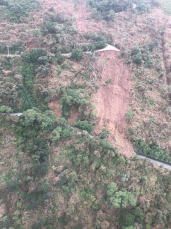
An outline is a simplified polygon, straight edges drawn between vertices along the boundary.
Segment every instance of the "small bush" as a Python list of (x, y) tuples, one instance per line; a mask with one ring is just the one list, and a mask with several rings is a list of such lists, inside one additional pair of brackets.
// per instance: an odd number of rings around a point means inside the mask
[(35, 28), (32, 32), (35, 37), (36, 35), (37, 39), (40, 35), (40, 30), (36, 29)]
[(100, 138), (101, 139), (106, 139), (109, 133), (109, 131), (107, 130), (105, 130), (101, 133)]
[(9, 113), (11, 112), (11, 108), (9, 106), (5, 106), (4, 105), (0, 106), (0, 112)]
[(141, 208), (140, 207), (136, 207), (134, 211), (135, 219), (136, 222), (141, 223), (142, 223), (144, 218), (144, 214)]
[(121, 215), (121, 219), (122, 225), (126, 227), (133, 226), (135, 218), (136, 217), (128, 212), (124, 211), (122, 211)]
[(31, 63), (37, 63), (38, 62), (38, 58), (43, 56), (47, 56), (47, 53), (45, 49), (41, 49), (37, 48), (39, 49), (32, 49), (29, 54), (29, 59)]
[(40, 223), (36, 223), (32, 225), (32, 229), (41, 229), (41, 224)]
[(125, 114), (126, 118), (129, 120), (133, 119), (134, 115), (132, 111), (127, 111)]
[(10, 179), (7, 183), (7, 187), (8, 191), (13, 192), (14, 191), (18, 191), (19, 189), (19, 184), (20, 184), (17, 178), (14, 177)]
[(77, 127), (83, 130), (85, 130), (89, 132), (92, 132), (93, 128), (93, 126), (92, 125), (87, 122), (89, 121), (84, 120), (86, 121), (80, 121), (80, 120), (73, 125), (73, 126)]
[(120, 156), (118, 159), (118, 160), (121, 165), (125, 165), (125, 161), (124, 157)]
[(83, 54), (83, 50), (81, 49), (75, 49), (72, 51), (71, 58), (72, 59), (74, 59), (78, 61), (81, 59), (82, 59)]
[(142, 59), (141, 55), (138, 55), (138, 54), (134, 57), (133, 62), (138, 65), (142, 63)]
[(57, 55), (55, 56), (58, 64), (61, 65), (65, 60), (65, 58), (61, 55)]

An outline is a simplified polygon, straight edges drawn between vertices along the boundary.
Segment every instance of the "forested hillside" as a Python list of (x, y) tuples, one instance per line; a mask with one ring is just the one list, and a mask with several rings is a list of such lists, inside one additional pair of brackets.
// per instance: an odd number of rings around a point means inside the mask
[(143, 155), (171, 165), (171, 47), (170, 43), (171, 29), (171, 3), (167, 0), (79, 0), (60, 0), (0, 0), (0, 229), (125, 229), (171, 229), (171, 171), (155, 165), (148, 160), (139, 159), (137, 155)]

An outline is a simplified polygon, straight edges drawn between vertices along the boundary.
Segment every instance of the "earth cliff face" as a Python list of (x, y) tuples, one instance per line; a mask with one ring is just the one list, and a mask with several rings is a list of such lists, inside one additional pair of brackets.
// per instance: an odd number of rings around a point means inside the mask
[[(6, 54), (0, 57), (0, 91), (2, 104), (11, 106), (19, 91), (20, 103), (15, 102), (14, 107), (18, 107), (27, 96), (27, 92), (33, 92), (29, 98), (36, 100), (36, 106), (18, 111), (25, 113), (20, 117), (0, 116), (0, 217), (0, 228), (44, 228), (88, 229), (92, 228), (113, 229), (120, 229), (126, 226), (137, 228), (170, 228), (171, 223), (170, 210), (171, 200), (170, 196), (171, 192), (170, 172), (156, 165), (152, 165), (148, 160), (131, 159), (134, 153), (129, 137), (132, 141), (138, 139), (160, 143), (161, 148), (171, 152), (171, 137), (170, 116), (165, 112), (170, 104), (171, 60), (170, 49), (171, 24), (169, 17), (164, 15), (160, 9), (155, 9), (148, 13), (140, 14), (131, 10), (116, 14), (114, 21), (95, 20), (91, 15), (91, 10), (86, 5), (85, 0), (78, 2), (74, 0), (63, 1), (51, 0), (39, 0), (41, 6), (38, 11), (32, 10), (27, 18), (23, 18), (23, 23), (16, 24), (6, 21), (0, 24), (0, 38), (7, 44), (21, 38), (23, 49), (23, 54), (19, 51), (12, 52), (17, 56), (10, 57)], [(94, 53), (90, 52), (90, 45), (94, 45), (97, 41), (92, 39), (93, 36), (107, 39), (108, 44), (118, 47), (120, 51), (116, 50), (99, 50)], [(83, 54), (83, 59), (77, 60), (62, 56), (62, 49), (67, 52), (72, 52), (74, 48), (84, 49), (87, 44), (88, 52)], [(34, 58), (40, 62), (30, 64), (30, 51), (35, 48), (40, 48), (48, 51), (43, 58)], [(47, 22), (55, 27), (55, 31), (41, 29)], [(132, 119), (128, 121), (125, 116), (126, 111), (130, 111), (134, 114)], [(136, 65), (134, 51), (142, 58), (141, 63)], [(58, 14), (65, 16), (62, 22), (53, 22)], [(44, 75), (36, 72), (40, 68), (46, 69), (48, 73)], [(129, 222), (128, 217), (133, 219), (130, 225), (125, 225), (122, 215), (126, 216), (125, 221)], [(64, 100), (70, 108), (61, 110)], [(22, 81), (26, 82), (27, 90), (24, 95)], [(76, 122), (83, 124), (73, 129), (72, 124)], [(22, 62), (24, 55), (29, 64)], [(130, 201), (121, 196), (130, 197)], [(87, 31), (89, 39), (84, 35)], [(106, 139), (108, 129), (110, 133)], [(40, 102), (43, 106), (37, 107)], [(134, 138), (129, 133), (134, 133)], [(117, 185), (116, 192), (114, 181)], [(36, 114), (34, 108), (38, 108)], [(55, 112), (49, 112), (49, 108)], [(61, 119), (55, 118), (65, 116)]]
[[(121, 153), (128, 157), (135, 155), (132, 148), (131, 144), (125, 137), (125, 133), (127, 133), (127, 124), (125, 114), (129, 107), (130, 99), (131, 84), (130, 75), (128, 68), (123, 59), (119, 58), (120, 52), (110, 50), (112, 51), (104, 51), (95, 55), (100, 55), (95, 62), (94, 66), (96, 73), (93, 74), (92, 79), (95, 77), (96, 82), (100, 85), (100, 89), (92, 96), (91, 100), (96, 109), (95, 111), (97, 119), (97, 122), (94, 131), (95, 134), (98, 134), (100, 130), (107, 126), (110, 132), (109, 140), (112, 144), (116, 144), (120, 152)], [(86, 8), (86, 2), (83, 0), (81, 0), (78, 7), (78, 12), (75, 14), (77, 18), (77, 23), (78, 29), (80, 34), (85, 33), (90, 26), (92, 22), (87, 20), (88, 12)], [(59, 103), (56, 101), (49, 103), (49, 107), (54, 111), (57, 116), (62, 114), (59, 108)], [(69, 123), (71, 119), (73, 124), (74, 120), (75, 121), (78, 115), (74, 115), (71, 111)], [(105, 85), (105, 81), (109, 81), (109, 83)], [(52, 4), (54, 2), (48, 2)]]
[(109, 130), (111, 134), (109, 138), (109, 141), (116, 144), (120, 150), (122, 148), (122, 153), (127, 156), (133, 156), (133, 150), (131, 145), (124, 137), (124, 135), (127, 131), (127, 124), (125, 114), (129, 107), (130, 100), (131, 84), (130, 74), (127, 66), (122, 59), (117, 56), (121, 53), (114, 51), (105, 51), (100, 54), (99, 58), (95, 61), (96, 80), (101, 88), (93, 96), (93, 104), (96, 108), (96, 114), (98, 121), (96, 125), (95, 132), (98, 127), (104, 127), (106, 126)]

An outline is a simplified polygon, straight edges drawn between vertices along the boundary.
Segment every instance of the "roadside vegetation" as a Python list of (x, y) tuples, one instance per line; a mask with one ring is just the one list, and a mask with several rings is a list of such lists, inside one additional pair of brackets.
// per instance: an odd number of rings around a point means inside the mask
[[(97, 62), (100, 54), (93, 51), (104, 48), (108, 43), (120, 49), (117, 55), (123, 60), (131, 75), (132, 91), (130, 91), (130, 106), (124, 116), (128, 127), (124, 137), (131, 142), (135, 152), (167, 163), (171, 165), (171, 147), (170, 143), (171, 129), (170, 121), (171, 115), (171, 108), (170, 104), (171, 94), (170, 82), (171, 78), (171, 70), (170, 47), (167, 42), (170, 34), (163, 25), (166, 21), (167, 16), (163, 16), (162, 22), (158, 23), (152, 11), (164, 7), (169, 14), (169, 2), (162, 3), (157, 0), (115, 1), (101, 1), (91, 0), (87, 1), (88, 23), (92, 21), (92, 30), (80, 33), (77, 27), (77, 18), (64, 11), (57, 13), (52, 6), (43, 11), (44, 5), (35, 0), (20, 0), (16, 1), (0, 0), (0, 25), (2, 29), (2, 42), (0, 42), (0, 84), (0, 210), (0, 228), (19, 229), (80, 229), (84, 228), (105, 229), (140, 229), (169, 228), (171, 224), (171, 190), (170, 171), (152, 164), (147, 160), (141, 160), (136, 157), (130, 158), (125, 157), (116, 145), (118, 139), (110, 141), (111, 131), (109, 119), (101, 128), (97, 127), (98, 121), (92, 103), (92, 96), (103, 86), (107, 92), (113, 85), (114, 78), (104, 80), (101, 74), (103, 68), (110, 59), (106, 55), (99, 66)], [(12, 117), (9, 113), (23, 113), (20, 117)], [(75, 12), (78, 10), (78, 4), (75, 0)], [(17, 55), (8, 57), (8, 52)], [(131, 10), (132, 4), (136, 4), (136, 8)], [(71, 57), (60, 55), (71, 53)], [(116, 125), (111, 126), (119, 132)], [(65, 2), (65, 6), (74, 2)], [(115, 13), (122, 13), (117, 18)], [(98, 24), (103, 27), (95, 29)], [(113, 63), (114, 66), (121, 63)], [(39, 16), (41, 20), (36, 21)]]

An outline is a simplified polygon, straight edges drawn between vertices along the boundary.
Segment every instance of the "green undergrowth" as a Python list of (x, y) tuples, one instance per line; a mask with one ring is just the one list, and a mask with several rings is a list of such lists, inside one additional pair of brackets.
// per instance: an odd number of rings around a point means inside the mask
[(87, 0), (87, 5), (92, 8), (92, 13), (91, 17), (97, 20), (103, 19), (107, 21), (114, 21), (115, 17), (115, 13), (117, 13), (130, 10), (132, 6), (132, 4), (136, 4), (135, 12), (139, 14), (142, 14), (150, 11), (152, 8), (160, 5), (160, 2), (157, 0), (156, 1), (150, 0), (137, 0), (135, 1), (131, 0), (117, 1), (117, 0), (112, 2), (109, 0), (107, 1)]
[[(97, 228), (105, 221), (117, 226), (124, 227), (133, 227), (135, 223), (141, 225), (145, 228), (149, 225), (153, 226), (161, 223), (165, 223), (166, 229), (169, 224), (170, 214), (169, 201), (169, 189), (170, 185), (169, 174), (161, 175), (160, 170), (152, 168), (146, 161), (140, 163), (137, 159), (131, 160), (125, 159), (117, 153), (117, 148), (114, 148), (107, 140), (95, 137), (92, 139), (84, 129), (81, 133), (70, 127), (64, 118), (57, 118), (52, 111), (47, 111), (43, 113), (38, 110), (27, 110), (14, 122), (6, 116), (1, 116), (1, 122), (0, 147), (6, 147), (1, 144), (7, 132), (8, 126), (13, 126), (10, 132), (16, 139), (16, 150), (13, 156), (14, 162), (3, 178), (7, 185), (3, 191), (9, 206), (14, 205), (14, 211), (9, 214), (5, 217), (1, 218), (0, 223), (1, 227), (27, 228), (24, 226), (30, 224), (32, 229), (43, 226), (46, 228), (84, 228), (87, 223), (86, 216), (92, 214), (92, 220), (89, 225)], [(158, 191), (151, 201), (151, 208), (145, 200), (152, 192), (155, 192), (157, 186)], [(145, 217), (152, 214), (156, 216), (151, 220), (145, 221)], [(151, 176), (157, 177), (156, 183), (150, 183)], [(102, 210), (105, 206), (109, 209), (110, 213), (104, 211), (101, 219)], [(48, 209), (47, 213), (42, 218), (42, 209)], [(139, 201), (139, 195), (144, 196), (144, 201)], [(79, 215), (80, 216), (75, 222), (74, 217)], [(11, 196), (15, 196), (15, 200), (11, 201)], [(4, 158), (5, 167), (8, 159)], [(33, 217), (25, 217), (26, 210), (28, 215)], [(136, 178), (136, 182), (132, 181)], [(50, 201), (51, 205), (47, 205)]]
[[(9, 54), (18, 54), (22, 52), (23, 50), (24, 52), (25, 46), (23, 43), (24, 42), (18, 41), (13, 43), (11, 43), (13, 44), (9, 46)], [(8, 50), (7, 47), (9, 45), (4, 42), (0, 42), (0, 54), (8, 54)]]
[[(83, 35), (82, 35), (78, 33), (78, 30), (75, 22), (75, 18), (73, 17), (67, 17), (62, 13), (55, 14), (54, 12), (48, 14), (41, 29), (41, 32), (43, 36), (43, 39), (42, 44), (46, 44), (50, 37), (51, 37), (50, 43), (54, 42), (53, 43), (53, 47), (51, 44), (50, 51), (53, 53), (62, 53), (64, 54), (73, 52), (72, 57), (72, 59), (76, 59), (78, 61), (82, 56), (82, 52), (85, 51), (93, 51), (97, 49), (100, 49), (105, 47), (107, 43), (107, 38), (105, 33), (104, 35), (93, 33), (95, 34), (87, 33)], [(111, 36), (109, 40), (109, 36), (108, 39), (109, 41), (111, 38)], [(65, 41), (65, 46), (64, 44)]]
[(10, 22), (21, 23), (22, 21), (22, 17), (28, 17), (30, 10), (38, 10), (40, 9), (40, 5), (38, 1), (36, 0), (17, 0), (17, 3), (16, 1), (6, 0), (0, 0), (0, 14), (1, 20), (9, 20)]
[(153, 159), (159, 160), (166, 163), (171, 164), (171, 157), (168, 152), (164, 150), (155, 143), (151, 142), (145, 143), (145, 142), (141, 140), (138, 140), (134, 142), (135, 150), (137, 154), (139, 154), (144, 155)]
[(75, 108), (76, 109), (80, 109), (80, 113), (82, 108), (84, 111), (84, 109), (89, 103), (90, 102), (86, 99), (86, 95), (84, 95), (86, 91), (83, 89), (78, 90), (80, 89), (65, 88), (61, 88), (61, 91), (62, 95), (60, 99), (61, 109), (62, 107), (63, 115), (64, 117), (68, 118), (70, 114), (70, 110)]
[[(36, 106), (37, 107), (43, 110), (47, 110), (48, 106), (47, 105), (50, 99), (47, 95), (51, 93), (46, 90), (41, 89), (41, 87), (36, 86), (41, 83), (36, 80), (36, 74), (38, 73), (40, 76), (40, 78), (45, 78), (49, 74), (48, 69), (49, 65), (52, 61), (52, 60), (44, 49), (34, 49), (28, 54), (24, 53), (19, 57), (4, 57), (2, 63), (1, 74), (2, 72), (1, 79), (1, 91), (0, 95), (1, 99), (0, 101), (0, 105), (7, 105), (11, 108), (12, 112), (21, 112), (32, 108)], [(10, 70), (7, 76), (3, 72), (3, 71)]]
[[(33, 49), (28, 53), (22, 53), (25, 46), (21, 43), (13, 43), (9, 52), (16, 54), (21, 53), (21, 57), (1, 57), (0, 74), (0, 113), (19, 112), (24, 112), (20, 117), (12, 117), (8, 114), (0, 116), (0, 206), (5, 203), (9, 212), (0, 218), (0, 228), (33, 229), (41, 228), (54, 229), (76, 229), (87, 228), (104, 229), (115, 228), (119, 229), (150, 228), (169, 228), (171, 217), (171, 200), (170, 196), (171, 186), (170, 177), (171, 173), (167, 170), (153, 165), (147, 160), (141, 160), (136, 157), (132, 159), (124, 158), (120, 153), (113, 142), (112, 146), (107, 140), (110, 131), (106, 128), (96, 136), (93, 130), (96, 123), (96, 118), (89, 100), (91, 96), (101, 85), (94, 75), (99, 70), (94, 67), (95, 54), (83, 55), (83, 51), (93, 51), (105, 47), (107, 43), (112, 44), (113, 35), (102, 32), (79, 34), (74, 16), (66, 17), (64, 12), (55, 13), (52, 6), (45, 14), (43, 23), (41, 28), (37, 27), (32, 31), (35, 41), (40, 41), (40, 47), (46, 47), (46, 49)], [(164, 128), (157, 120), (157, 113), (166, 115), (166, 121), (165, 126), (169, 126), (170, 107), (167, 98), (168, 94), (163, 85), (164, 75), (161, 56), (162, 50), (163, 30), (158, 29), (154, 20), (149, 18), (147, 25), (154, 29), (152, 39), (147, 41), (144, 39), (143, 45), (135, 42), (129, 50), (129, 44), (122, 49), (120, 42), (121, 57), (125, 58), (125, 63), (132, 67), (132, 79), (135, 83), (135, 90), (131, 91), (135, 104), (131, 105), (125, 115), (129, 126), (128, 134), (137, 153), (171, 164), (171, 158), (168, 152), (162, 149), (159, 143), (163, 141), (168, 141), (170, 137), (169, 127)], [(97, 20), (102, 19), (109, 21), (114, 21), (115, 13), (129, 10), (132, 3), (137, 3), (137, 9), (129, 11), (136, 14), (149, 13), (152, 7), (158, 7), (158, 1), (100, 1), (91, 1), (87, 4), (93, 9), (92, 17)], [(11, 22), (22, 23), (22, 17), (27, 17), (30, 10), (39, 8), (37, 1), (18, 0), (20, 1), (0, 0), (0, 10), (2, 19), (8, 18)], [(48, 102), (58, 100), (62, 111), (62, 117), (57, 117), (48, 107)], [(76, 113), (77, 118), (74, 124), (70, 125), (67, 119), (72, 118), (72, 111)], [(7, 54), (6, 43), (0, 43), (0, 53)], [(72, 52), (72, 56), (68, 61), (60, 54)], [(68, 80), (69, 72), (73, 78)], [(147, 109), (151, 116), (145, 115)], [(106, 86), (111, 80), (104, 81)], [(76, 8), (78, 2), (74, 0)], [(152, 137), (159, 141), (152, 141)], [(123, 34), (124, 43), (126, 40)], [(57, 68), (56, 75), (54, 73)]]
[[(162, 60), (162, 50), (161, 42), (163, 38), (163, 30), (159, 29), (155, 31), (155, 35), (151, 41), (144, 45), (134, 45), (133, 50), (125, 50), (120, 54), (126, 60), (126, 64), (132, 64), (132, 80), (134, 83), (134, 92), (132, 95), (136, 104), (130, 106), (130, 110), (126, 112), (125, 115), (129, 124), (130, 128), (128, 131), (128, 135), (135, 147), (136, 152), (139, 154), (145, 155), (154, 159), (162, 161), (170, 164), (170, 149), (167, 144), (170, 138), (170, 130), (169, 105), (169, 101), (167, 97), (168, 92), (164, 82), (165, 82), (164, 70)], [(168, 123), (168, 126), (166, 128), (162, 128), (162, 123), (158, 120), (160, 120), (160, 112), (162, 112), (164, 122)], [(153, 25), (155, 28), (155, 21), (149, 21), (150, 27)], [(136, 108), (139, 107), (140, 114), (139, 112), (137, 116)], [(148, 116), (146, 112), (149, 112)]]

